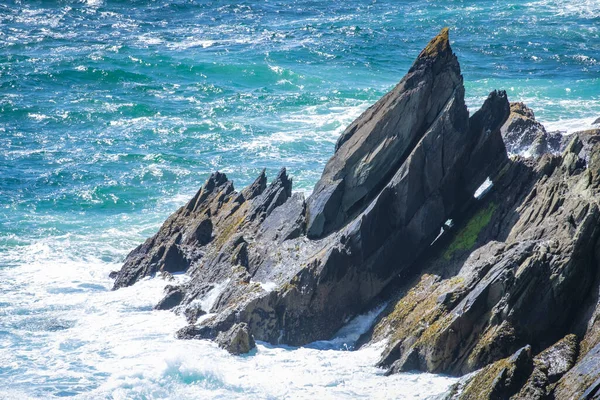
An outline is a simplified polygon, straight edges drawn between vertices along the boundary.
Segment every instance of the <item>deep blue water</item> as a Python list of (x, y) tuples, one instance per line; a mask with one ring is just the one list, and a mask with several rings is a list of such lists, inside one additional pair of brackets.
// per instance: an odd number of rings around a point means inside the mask
[[(469, 108), (474, 111), (492, 89), (506, 89), (512, 101), (525, 100), (548, 129), (570, 131), (587, 128), (600, 113), (600, 1), (489, 1), (304, 1), (121, 1), (3, 1), (0, 5), (0, 393), (16, 398), (78, 395), (83, 398), (154, 398), (178, 393), (180, 397), (247, 395), (254, 398), (332, 394), (318, 388), (331, 386), (313, 375), (328, 376), (352, 389), (337, 396), (357, 397), (388, 386), (392, 394), (411, 393), (406, 379), (417, 379), (415, 388), (434, 376), (383, 378), (370, 369), (371, 355), (335, 355), (343, 365), (355, 365), (363, 386), (322, 365), (322, 370), (299, 367), (313, 389), (303, 392), (298, 385), (278, 386), (268, 380), (255, 385), (227, 381), (231, 367), (244, 377), (244, 364), (230, 359), (206, 344), (187, 344), (202, 354), (220, 358), (222, 371), (188, 360), (189, 349), (169, 336), (183, 321), (172, 315), (148, 311), (160, 295), (161, 283), (145, 282), (146, 290), (132, 288), (119, 293), (109, 293), (108, 271), (117, 268), (128, 251), (152, 233), (167, 216), (192, 195), (212, 170), (224, 171), (240, 187), (252, 181), (264, 166), (271, 178), (282, 165), (288, 167), (297, 190), (311, 191), (342, 129), (402, 78), (421, 49), (443, 26), (450, 26), (452, 45), (461, 62)], [(280, 349), (263, 348), (288, 362), (303, 365), (301, 359)], [(254, 369), (269, 375), (274, 367), (259, 358)], [(169, 358), (174, 348), (186, 356)], [(446, 380), (431, 384), (443, 390)], [(130, 324), (144, 326), (137, 333)]]

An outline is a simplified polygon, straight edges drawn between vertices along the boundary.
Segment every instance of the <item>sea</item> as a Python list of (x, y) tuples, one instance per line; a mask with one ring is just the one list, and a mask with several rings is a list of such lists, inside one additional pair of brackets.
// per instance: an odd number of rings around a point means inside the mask
[(600, 115), (600, 0), (241, 0), (87, 0), (1, 0), (0, 5), (0, 399), (362, 399), (429, 399), (444, 393), (457, 378), (423, 373), (398, 374), (387, 378), (375, 365), (384, 343), (354, 349), (357, 338), (371, 326), (381, 306), (354, 319), (332, 339), (298, 348), (261, 343), (249, 356), (234, 357), (207, 341), (178, 341), (173, 333), (186, 324), (183, 316), (151, 309), (161, 297), (165, 280), (147, 279), (131, 287), (112, 292), (109, 272), (119, 269), (127, 253), (157, 230), (166, 217), (191, 198), (212, 171), (224, 171), (239, 189), (252, 181), (264, 167), (271, 179), (283, 165), (294, 179), (294, 190), (310, 193), (344, 128), (402, 79), (421, 49), (444, 27), (450, 27), (451, 42), (462, 66), (468, 109), (474, 113), (492, 89), (505, 89), (511, 101), (525, 101), (549, 131), (572, 132), (589, 128)]

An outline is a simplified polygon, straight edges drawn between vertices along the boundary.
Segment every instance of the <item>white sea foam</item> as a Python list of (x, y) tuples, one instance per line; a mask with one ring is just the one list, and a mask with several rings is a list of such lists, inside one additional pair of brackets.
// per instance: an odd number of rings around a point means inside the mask
[(281, 75), (283, 74), (284, 69), (278, 66), (275, 66), (269, 65), (269, 69), (276, 73), (276, 74)]
[(29, 112), (28, 117), (37, 121), (42, 121), (50, 118), (49, 116), (39, 113), (30, 113)]
[(540, 10), (544, 10), (549, 11), (558, 16), (573, 16), (586, 19), (592, 19), (600, 16), (600, 1), (596, 0), (582, 0), (571, 2), (567, 2), (559, 0), (541, 0), (524, 4), (526, 5), (524, 6), (531, 7), (536, 14)]
[[(233, 357), (208, 341), (182, 341), (175, 339), (174, 332), (185, 325), (184, 318), (167, 311), (155, 311), (151, 308), (162, 296), (166, 282), (158, 278), (143, 280), (132, 287), (110, 292), (109, 272), (119, 267), (118, 263), (107, 263), (89, 255), (84, 249), (72, 250), (85, 243), (80, 237), (68, 236), (43, 240), (0, 254), (0, 264), (9, 266), (0, 269), (0, 302), (4, 304), (0, 312), (2, 328), (10, 332), (10, 336), (0, 336), (0, 363), (12, 370), (10, 382), (0, 383), (0, 390), (6, 398), (21, 399), (69, 395), (84, 399), (135, 399), (152, 398), (187, 399), (238, 398), (242, 399), (321, 398), (419, 399), (443, 393), (456, 379), (428, 374), (400, 374), (385, 378), (382, 370), (375, 368), (383, 344), (366, 347), (356, 351), (348, 351), (361, 334), (369, 328), (383, 306), (355, 319), (342, 329), (334, 340), (317, 342), (302, 348), (296, 348), (259, 343), (256, 351), (244, 357)], [(99, 245), (117, 241), (127, 233), (113, 229), (105, 234), (105, 240), (90, 238)], [(214, 302), (226, 282), (211, 291), (205, 302)]]
[(86, 0), (86, 4), (89, 6), (94, 7), (99, 7), (103, 5), (104, 4), (104, 0)]
[(541, 121), (547, 131), (551, 132), (554, 131), (560, 131), (566, 134), (575, 133), (573, 132), (588, 130), (598, 126), (592, 125), (596, 118), (597, 117), (591, 117), (589, 118), (583, 118), (561, 119), (547, 122)]
[(299, 111), (281, 116), (281, 129), (267, 136), (255, 136), (251, 140), (235, 145), (254, 152), (264, 150), (264, 154), (274, 158), (283, 159), (276, 148), (280, 145), (286, 143), (313, 141), (323, 146), (323, 142), (335, 143), (343, 130), (368, 107), (369, 102), (357, 102), (356, 104), (345, 106), (334, 106), (330, 107), (308, 106)]
[(199, 47), (206, 48), (213, 46), (216, 42), (212, 40), (192, 38), (192, 37), (179, 42), (171, 43), (166, 46), (173, 49), (183, 50), (195, 47)]
[(231, 280), (227, 279), (215, 285), (203, 298), (200, 302), (201, 309), (207, 311), (205, 312), (209, 312), (213, 307), (221, 294), (230, 281)]
[(276, 289), (277, 287), (277, 283), (273, 282), (264, 282), (266, 283), (260, 282), (260, 284), (261, 288), (267, 292), (270, 292)]

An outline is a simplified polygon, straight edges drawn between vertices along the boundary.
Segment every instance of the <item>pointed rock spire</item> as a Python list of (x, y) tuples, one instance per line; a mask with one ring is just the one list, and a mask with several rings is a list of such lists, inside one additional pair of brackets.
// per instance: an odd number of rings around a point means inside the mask
[(329, 160), (321, 177), (307, 203), (308, 235), (314, 238), (322, 237), (346, 224), (351, 218), (361, 212), (380, 191), (390, 178), (399, 168), (450, 100), (454, 99), (460, 109), (465, 111), (463, 82), (458, 61), (450, 46), (446, 27), (423, 50), (407, 74), (398, 85), (356, 119), (343, 133), (337, 143), (334, 156)]
[(447, 28), (442, 29), (440, 33), (430, 41), (428, 45), (422, 50), (414, 64), (411, 70), (420, 65), (429, 61), (438, 59), (453, 55), (450, 45), (449, 36), (449, 28), (445, 27)]

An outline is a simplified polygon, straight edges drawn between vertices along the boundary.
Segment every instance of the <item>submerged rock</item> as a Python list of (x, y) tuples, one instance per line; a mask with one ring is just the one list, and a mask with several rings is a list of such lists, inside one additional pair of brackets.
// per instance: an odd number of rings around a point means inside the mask
[(168, 285), (165, 288), (166, 295), (154, 308), (158, 310), (169, 310), (179, 305), (185, 296), (185, 292), (180, 287)]

